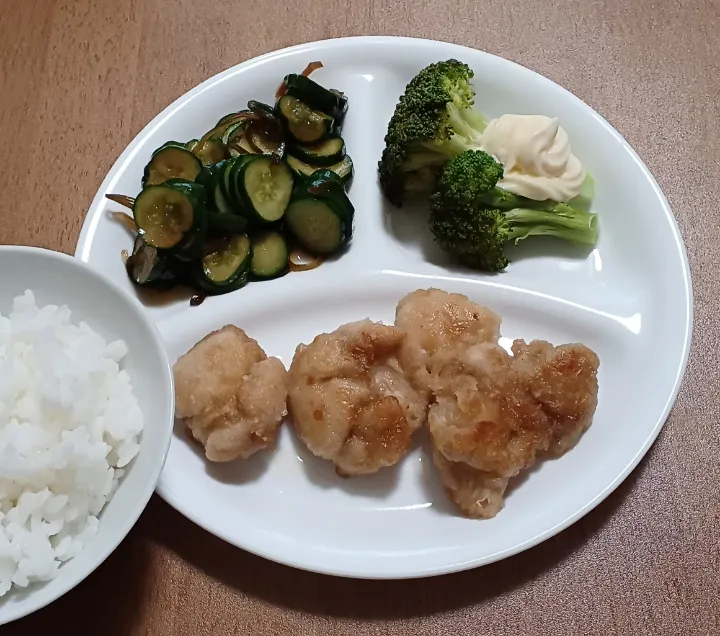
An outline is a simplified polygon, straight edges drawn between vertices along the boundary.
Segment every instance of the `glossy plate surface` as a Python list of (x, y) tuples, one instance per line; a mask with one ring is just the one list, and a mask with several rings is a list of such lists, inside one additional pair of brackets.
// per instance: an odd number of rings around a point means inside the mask
[[(86, 220), (76, 255), (130, 290), (119, 252), (132, 246), (129, 236), (107, 213), (121, 208), (103, 198), (108, 191), (136, 195), (144, 166), (153, 150), (167, 140), (197, 138), (225, 114), (242, 108), (248, 99), (271, 100), (279, 80), (316, 59), (326, 64), (314, 77), (321, 83), (345, 91), (351, 103), (343, 133), (357, 171), (350, 195), (356, 208), (356, 230), (349, 252), (311, 272), (295, 273), (190, 307), (186, 298), (160, 304), (146, 300), (147, 310), (158, 325), (172, 362), (208, 332), (230, 322), (241, 326), (267, 350), (289, 364), (297, 344), (347, 322), (367, 317), (392, 322), (397, 301), (408, 291), (432, 286), (463, 293), (503, 315), (503, 338), (544, 338), (556, 344), (580, 341), (594, 349), (601, 359), (599, 404), (593, 425), (574, 450), (559, 460), (545, 462), (510, 488), (504, 510), (491, 521), (471, 521), (457, 515), (445, 495), (419, 435), (412, 453), (398, 466), (371, 477), (343, 480), (336, 477), (331, 466), (309, 455), (285, 426), (276, 451), (229, 465), (208, 465), (181, 430), (176, 430), (158, 489), (167, 501), (198, 524), (235, 545), (280, 562), (315, 571), (355, 577), (396, 578), (440, 574), (485, 564), (528, 548), (562, 530), (603, 500), (634, 468), (658, 434), (675, 399), (685, 369), (691, 334), (692, 297), (686, 254), (669, 206), (648, 170), (621, 136), (592, 109), (553, 82), (506, 60), (451, 44), (398, 38), (355, 38), (314, 43), (272, 53), (236, 66), (193, 89), (156, 117), (127, 148), (102, 184)], [(557, 116), (570, 137), (574, 152), (598, 182), (593, 209), (599, 214), (601, 240), (592, 253), (578, 251), (548, 240), (532, 240), (511, 252), (513, 261), (505, 274), (482, 276), (451, 265), (434, 247), (425, 222), (409, 210), (389, 215), (375, 178), (388, 120), (406, 83), (424, 65), (453, 56), (474, 68), (478, 107), (490, 118), (508, 112)]]

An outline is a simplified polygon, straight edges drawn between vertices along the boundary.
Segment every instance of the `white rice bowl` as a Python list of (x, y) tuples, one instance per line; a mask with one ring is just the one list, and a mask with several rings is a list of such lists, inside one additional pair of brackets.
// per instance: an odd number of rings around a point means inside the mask
[(128, 350), (123, 340), (108, 342), (85, 323), (72, 324), (70, 308), (51, 305), (38, 308), (32, 293), (27, 291), (15, 299), (10, 316), (0, 316), (0, 597), (11, 590), (54, 578), (61, 564), (77, 555), (98, 532), (98, 516), (112, 496), (128, 465), (138, 453), (140, 434), (143, 428), (143, 415), (122, 362)]

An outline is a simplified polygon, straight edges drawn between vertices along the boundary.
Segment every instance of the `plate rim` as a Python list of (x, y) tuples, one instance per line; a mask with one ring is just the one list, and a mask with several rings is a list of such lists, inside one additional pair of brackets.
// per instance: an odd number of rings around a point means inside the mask
[(95, 230), (101, 218), (100, 209), (104, 196), (126, 163), (133, 158), (141, 141), (173, 115), (175, 111), (211, 87), (268, 60), (310, 51), (364, 44), (370, 46), (438, 45), (456, 50), (459, 58), (463, 52), (493, 59), (502, 64), (510, 64), (536, 76), (582, 107), (608, 131), (636, 163), (651, 186), (667, 218), (683, 269), (682, 279), (685, 290), (684, 307), (685, 328), (683, 347), (672, 390), (668, 395), (661, 414), (643, 443), (619, 474), (592, 499), (557, 524), (534, 536), (493, 554), (477, 558), (451, 561), (447, 565), (397, 570), (388, 569), (372, 574), (355, 572), (346, 567), (339, 567), (331, 562), (308, 561), (301, 558), (279, 558), (265, 545), (240, 545), (223, 529), (205, 521), (186, 509), (178, 499), (164, 492), (162, 473), (156, 491), (167, 503), (193, 523), (227, 543), (253, 554), (286, 566), (320, 574), (370, 580), (398, 580), (443, 575), (479, 567), (510, 557), (533, 547), (560, 533), (588, 514), (618, 488), (638, 465), (655, 441), (665, 424), (676, 401), (687, 371), (693, 336), (694, 298), (691, 273), (687, 251), (679, 226), (666, 197), (650, 170), (627, 140), (599, 113), (579, 97), (550, 78), (519, 63), (489, 52), (456, 43), (433, 39), (399, 36), (369, 36), (365, 35), (323, 39), (301, 43), (264, 53), (229, 67), (204, 80), (176, 98), (147, 123), (135, 136), (118, 157), (103, 180), (91, 202), (84, 220), (74, 253), (75, 257), (86, 263)]

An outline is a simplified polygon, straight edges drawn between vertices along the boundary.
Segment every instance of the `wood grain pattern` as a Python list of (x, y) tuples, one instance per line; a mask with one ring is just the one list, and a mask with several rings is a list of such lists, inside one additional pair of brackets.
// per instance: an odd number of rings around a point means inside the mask
[(671, 418), (647, 458), (619, 490), (590, 515), (559, 536), (517, 557), (479, 570), (425, 581), (363, 582), (340, 580), (291, 570), (234, 549), (192, 525), (156, 497), (126, 541), (86, 582), (47, 609), (2, 629), (3, 636), (46, 634), (64, 624), (69, 633), (140, 636), (279, 635), (477, 634), (546, 636), (709, 635), (720, 633), (720, 431), (717, 424), (720, 389), (720, 330), (715, 309), (720, 293), (720, 189), (717, 173), (720, 150), (720, 6), (713, 0), (600, 1), (588, 0), (455, 0), (427, 5), (401, 0), (368, 0), (332, 8), (315, 0), (298, 0), (291, 10), (282, 1), (228, 3), (215, 0), (3, 0), (0, 17), (0, 137), (5, 141), (0, 183), (0, 242), (46, 246), (72, 253), (85, 212), (106, 171), (130, 139), (165, 105), (205, 78), (254, 55), (302, 41), (356, 34), (399, 34), (447, 40), (487, 50), (522, 63), (565, 85), (607, 117), (639, 151), (669, 197), (689, 249), (696, 298), (694, 347), (688, 375)]

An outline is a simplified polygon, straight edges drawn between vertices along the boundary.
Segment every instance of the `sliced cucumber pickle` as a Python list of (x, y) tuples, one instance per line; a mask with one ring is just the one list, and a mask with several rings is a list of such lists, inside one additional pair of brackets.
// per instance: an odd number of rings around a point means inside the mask
[(289, 95), (284, 95), (279, 99), (278, 108), (280, 114), (286, 122), (290, 133), (298, 142), (307, 144), (317, 142), (330, 134), (334, 127), (334, 121), (332, 117), (322, 112), (314, 110), (298, 99)]
[(252, 239), (252, 249), (251, 272), (255, 278), (266, 279), (274, 278), (284, 275), (288, 270), (289, 249), (286, 239), (278, 231), (269, 231), (258, 235)]
[(290, 200), (293, 188), (293, 178), (292, 173), (284, 163), (276, 163), (268, 157), (259, 155), (251, 156), (246, 158), (237, 173), (235, 184), (236, 196), (245, 204), (245, 208), (261, 222), (270, 223), (280, 220), (283, 216)]
[(221, 139), (217, 138), (211, 138), (213, 139), (201, 140), (193, 148), (192, 153), (199, 159), (203, 166), (211, 166), (227, 158), (228, 154), (227, 148)]
[(202, 164), (194, 154), (173, 142), (169, 142), (155, 152), (145, 168), (143, 180), (143, 187), (151, 185), (158, 185), (172, 178), (180, 178), (190, 181), (194, 181), (202, 169)]
[[(350, 156), (346, 155), (342, 160), (335, 164), (325, 167), (325, 169), (332, 171), (340, 177), (345, 185), (346, 190), (350, 187), (353, 178), (354, 172), (353, 164)], [(311, 165), (303, 161), (292, 155), (286, 155), (285, 160), (292, 171), (296, 174), (303, 177), (311, 177), (321, 166)]]
[(292, 202), (288, 208), (285, 216), (288, 229), (293, 233), (304, 248), (314, 254), (329, 254), (337, 251), (349, 240), (352, 230), (352, 217), (349, 217), (328, 199), (317, 197), (305, 197)]
[(231, 232), (242, 232), (246, 230), (248, 226), (248, 221), (245, 217), (232, 213), (214, 212), (208, 212), (208, 227), (212, 232), (217, 234)]
[(236, 234), (220, 240), (211, 247), (209, 252), (201, 259), (198, 282), (205, 291), (215, 294), (228, 292), (239, 288), (247, 283), (249, 268), (252, 257), (252, 249), (249, 237), (245, 234)]
[(171, 249), (181, 245), (185, 237), (198, 227), (201, 215), (204, 215), (204, 192), (203, 187), (188, 181), (172, 180), (159, 185), (152, 185), (144, 188), (137, 198), (133, 207), (133, 216), (139, 232), (147, 244), (158, 249)]
[(339, 137), (332, 137), (313, 145), (296, 145), (292, 150), (293, 154), (302, 161), (313, 166), (330, 166), (337, 163), (345, 157), (345, 145), (343, 139)]
[(339, 124), (346, 113), (348, 100), (343, 94), (337, 91), (327, 89), (305, 75), (293, 74), (286, 76), (284, 81), (286, 88), (286, 93), (301, 100), (307, 104), (312, 108), (323, 112), (337, 119)]

